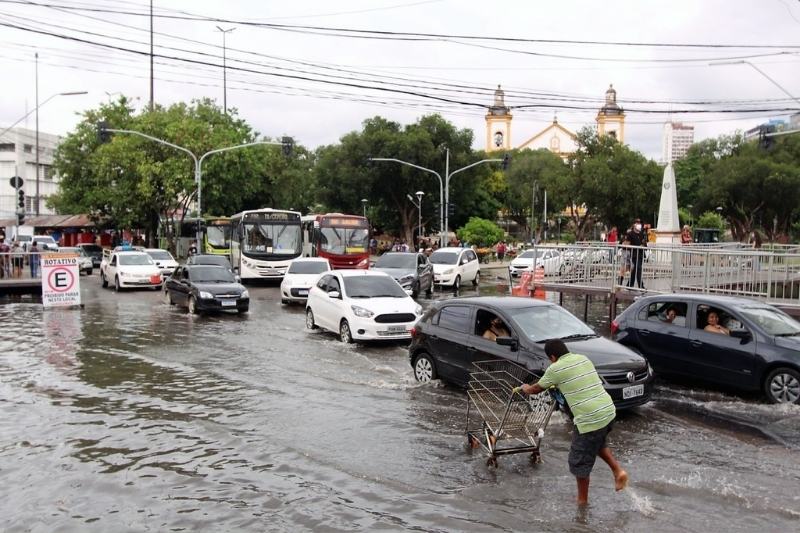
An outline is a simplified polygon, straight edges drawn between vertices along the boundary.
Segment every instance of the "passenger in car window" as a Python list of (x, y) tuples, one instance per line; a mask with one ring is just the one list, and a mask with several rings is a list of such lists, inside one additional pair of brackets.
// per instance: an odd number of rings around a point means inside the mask
[(669, 308), (667, 311), (663, 320), (668, 323), (672, 324), (675, 320), (677, 316), (677, 312), (675, 308)]
[(704, 330), (709, 332), (722, 334), (729, 335), (730, 331), (726, 328), (721, 325), (718, 313), (715, 311), (709, 311), (707, 318), (707, 324)]
[(484, 332), (482, 336), (487, 339), (495, 342), (498, 337), (510, 337), (511, 335), (503, 322), (499, 317), (495, 316), (491, 321), (489, 326)]

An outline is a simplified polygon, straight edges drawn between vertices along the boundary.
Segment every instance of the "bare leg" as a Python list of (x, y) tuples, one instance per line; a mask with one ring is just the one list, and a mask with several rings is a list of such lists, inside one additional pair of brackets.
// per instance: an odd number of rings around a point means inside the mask
[(597, 455), (606, 462), (611, 469), (615, 479), (615, 489), (617, 492), (626, 488), (628, 480), (628, 474), (620, 465), (613, 455), (610, 448), (604, 446)]
[(589, 477), (583, 478), (576, 478), (577, 484), (577, 505), (588, 505), (588, 495), (590, 479)]

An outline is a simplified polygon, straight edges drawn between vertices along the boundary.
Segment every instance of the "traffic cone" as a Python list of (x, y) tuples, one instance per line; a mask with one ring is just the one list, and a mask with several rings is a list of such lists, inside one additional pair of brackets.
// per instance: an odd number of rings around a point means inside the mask
[(535, 268), (534, 279), (534, 286), (533, 297), (540, 299), (545, 299), (545, 292), (543, 287), (545, 274), (544, 266), (542, 265)]
[(520, 276), (520, 280), (518, 285), (512, 288), (512, 295), (517, 296), (523, 296), (530, 297), (530, 284), (532, 277), (532, 273), (528, 271), (524, 271)]

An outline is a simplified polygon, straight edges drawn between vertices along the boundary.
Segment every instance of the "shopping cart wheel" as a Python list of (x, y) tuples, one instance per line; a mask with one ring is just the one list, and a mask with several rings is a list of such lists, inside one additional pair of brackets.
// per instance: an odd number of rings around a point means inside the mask
[(487, 459), (487, 466), (491, 466), (492, 467), (497, 468), (498, 465), (497, 460), (495, 456), (492, 456)]
[(539, 451), (537, 450), (532, 452), (530, 459), (533, 464), (540, 464), (543, 462)]

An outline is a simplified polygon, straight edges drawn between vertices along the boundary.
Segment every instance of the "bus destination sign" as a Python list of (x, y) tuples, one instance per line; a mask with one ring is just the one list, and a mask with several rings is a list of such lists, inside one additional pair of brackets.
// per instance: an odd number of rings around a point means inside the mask
[(321, 222), (321, 226), (332, 227), (367, 227), (368, 225), (367, 221), (362, 218), (354, 218), (335, 217), (331, 218), (324, 218)]
[(261, 212), (259, 213), (250, 213), (245, 216), (246, 221), (250, 223), (257, 222), (295, 222), (300, 223), (300, 217), (298, 213), (276, 212)]

